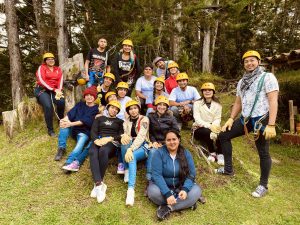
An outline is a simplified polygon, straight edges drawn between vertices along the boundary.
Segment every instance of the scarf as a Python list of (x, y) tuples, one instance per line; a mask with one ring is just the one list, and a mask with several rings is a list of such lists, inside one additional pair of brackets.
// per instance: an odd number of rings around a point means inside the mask
[(251, 72), (247, 72), (243, 75), (240, 88), (241, 88), (241, 92), (244, 96), (245, 93), (250, 87), (253, 83), (259, 76), (261, 74), (264, 72), (264, 68), (259, 66), (255, 69), (255, 70)]

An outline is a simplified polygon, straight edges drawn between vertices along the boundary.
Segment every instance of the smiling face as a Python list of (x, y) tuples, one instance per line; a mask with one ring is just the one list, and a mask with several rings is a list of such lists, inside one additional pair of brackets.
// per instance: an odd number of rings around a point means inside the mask
[(164, 103), (160, 103), (158, 104), (157, 105), (157, 111), (161, 116), (162, 114), (163, 116), (164, 112), (165, 114), (168, 108), (168, 106)]
[(116, 107), (112, 105), (111, 104), (108, 108), (108, 113), (110, 117), (117, 117), (115, 116), (119, 113), (119, 109)]
[(107, 99), (107, 102), (109, 102), (113, 100), (117, 100), (117, 96), (113, 94), (114, 95), (110, 95)]
[(202, 92), (204, 98), (207, 99), (211, 99), (213, 97), (214, 91), (210, 89), (203, 89)]
[(124, 44), (122, 48), (123, 48), (123, 51), (128, 53), (132, 50), (132, 46)]
[(113, 82), (112, 78), (106, 77), (105, 76), (103, 82), (104, 86), (109, 87), (111, 86)]
[(46, 65), (50, 67), (53, 67), (55, 64), (55, 59), (53, 58), (46, 58), (45, 61)]
[(152, 75), (153, 71), (151, 67), (146, 67), (144, 70), (144, 75), (146, 78), (150, 78)]
[(84, 97), (85, 101), (87, 104), (92, 103), (93, 103), (95, 99), (93, 95), (89, 94), (86, 94)]
[(165, 65), (166, 66), (164, 61), (162, 60), (158, 62), (157, 61), (156, 66), (161, 69), (165, 69)]
[(186, 79), (182, 79), (184, 80), (179, 80), (177, 81), (178, 85), (181, 89), (185, 89), (188, 83), (188, 80)]
[(126, 96), (127, 90), (128, 89), (122, 88), (118, 88), (117, 91), (117, 93), (120, 98), (124, 98)]
[(170, 74), (173, 75), (177, 74), (178, 72), (178, 68), (174, 67), (173, 67), (169, 69)]
[(128, 111), (131, 118), (137, 118), (139, 115), (139, 106), (135, 105), (131, 105), (133, 106), (130, 106)]
[(158, 81), (156, 81), (154, 86), (156, 90), (159, 90), (157, 91), (163, 90), (164, 86), (164, 84), (162, 82)]
[(244, 68), (247, 72), (251, 72), (255, 70), (259, 65), (260, 62), (257, 57), (251, 56), (246, 58), (245, 57), (243, 64), (244, 64)]
[(175, 133), (171, 132), (169, 132), (166, 136), (165, 140), (166, 146), (169, 152), (172, 153), (176, 153), (178, 149), (180, 142), (180, 140)]

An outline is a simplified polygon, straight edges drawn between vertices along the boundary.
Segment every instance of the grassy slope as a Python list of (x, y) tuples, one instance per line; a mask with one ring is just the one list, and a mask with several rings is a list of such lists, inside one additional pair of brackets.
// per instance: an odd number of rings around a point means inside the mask
[[(89, 195), (93, 184), (90, 173), (88, 161), (84, 164), (79, 173), (68, 175), (62, 173), (61, 168), (63, 162), (56, 163), (53, 159), (56, 149), (56, 139), (51, 139), (39, 125), (32, 123), (10, 143), (6, 140), (3, 131), (0, 136), (0, 224), (153, 224), (157, 223), (155, 213), (156, 207), (143, 197), (144, 179), (145, 169), (141, 170), (138, 175), (137, 181), (135, 205), (131, 208), (125, 207), (126, 186), (122, 181), (122, 177), (116, 175), (114, 162), (110, 165), (106, 178), (106, 182), (108, 186), (107, 197), (103, 204), (98, 204), (95, 199), (91, 199)], [(299, 177), (300, 171), (300, 149), (295, 147), (288, 147), (272, 144), (271, 149), (272, 157), (274, 161), (270, 179), (269, 194), (263, 199), (253, 199), (250, 194), (257, 184), (259, 177), (259, 165), (258, 156), (242, 138), (234, 140), (234, 163), (236, 174), (234, 178), (223, 177), (209, 174), (204, 160), (197, 157), (195, 152), (194, 157), (198, 170), (198, 181), (204, 189), (204, 194), (207, 199), (206, 205), (199, 205), (196, 211), (187, 210), (180, 213), (174, 213), (169, 220), (165, 221), (166, 224), (278, 224), (300, 224), (300, 193), (299, 189), (300, 185)], [(185, 130), (183, 134), (183, 143), (192, 151), (194, 150), (188, 145), (189, 131)], [(229, 105), (230, 97), (223, 96), (223, 103)], [(75, 142), (70, 142), (71, 147)]]

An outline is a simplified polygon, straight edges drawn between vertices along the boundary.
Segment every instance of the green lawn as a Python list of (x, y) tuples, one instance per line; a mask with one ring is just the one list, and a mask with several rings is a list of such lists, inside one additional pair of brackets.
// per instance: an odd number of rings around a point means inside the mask
[[(141, 163), (137, 181), (135, 205), (131, 209), (125, 206), (126, 185), (122, 181), (122, 177), (116, 174), (115, 160), (110, 166), (106, 178), (108, 187), (106, 200), (102, 204), (98, 204), (95, 199), (89, 197), (93, 184), (87, 160), (79, 172), (69, 175), (64, 174), (61, 169), (63, 162), (57, 162), (53, 160), (56, 150), (56, 140), (49, 137), (40, 125), (32, 123), (12, 141), (8, 142), (1, 131), (0, 138), (0, 224), (153, 224), (158, 223), (155, 216), (156, 208), (147, 198), (143, 197), (144, 180), (145, 170)], [(269, 192), (267, 196), (261, 199), (253, 199), (250, 194), (257, 185), (259, 177), (258, 157), (255, 151), (247, 145), (243, 138), (234, 140), (234, 163), (236, 176), (232, 178), (209, 174), (205, 161), (198, 158), (194, 151), (194, 158), (197, 166), (198, 176), (197, 180), (203, 188), (207, 203), (203, 205), (199, 204), (196, 211), (187, 210), (180, 213), (174, 213), (164, 224), (274, 224), (300, 224), (300, 183), (299, 179), (300, 171), (300, 149), (295, 147), (286, 147), (274, 144), (271, 147), (272, 157), (274, 161), (270, 179)], [(192, 151), (194, 150), (188, 145), (189, 131), (185, 129), (183, 144)], [(74, 142), (70, 141), (69, 153)]]

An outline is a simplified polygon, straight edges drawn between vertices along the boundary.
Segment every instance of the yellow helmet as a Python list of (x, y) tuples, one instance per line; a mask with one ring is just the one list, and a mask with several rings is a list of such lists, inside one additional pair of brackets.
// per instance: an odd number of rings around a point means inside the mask
[(177, 63), (173, 61), (174, 62), (169, 63), (168, 65), (168, 69), (172, 68), (176, 67), (174, 68), (179, 68), (178, 64)]
[(116, 95), (116, 93), (112, 91), (110, 91), (106, 93), (105, 96), (105, 101), (107, 102), (108, 97), (112, 95)]
[(47, 58), (55, 58), (53, 54), (49, 52), (45, 53), (43, 56), (43, 60), (45, 60)]
[(155, 100), (155, 105), (159, 105), (157, 104), (162, 103), (168, 104), (166, 105), (169, 106), (169, 99), (165, 96), (159, 95), (161, 96), (158, 96)]
[(129, 89), (129, 87), (128, 83), (124, 82), (119, 82), (117, 85), (116, 89), (121, 88)]
[(176, 77), (176, 81), (182, 80), (186, 80), (184, 79), (188, 80), (189, 78), (187, 74), (188, 73), (182, 72), (184, 73), (179, 73)]
[(125, 39), (122, 43), (122, 45), (128, 45), (132, 47), (133, 47), (133, 42), (129, 39)]
[(252, 56), (256, 57), (260, 60), (261, 60), (261, 56), (260, 55), (257, 51), (251, 50), (249, 51), (248, 51), (245, 53), (244, 54), (242, 57), (242, 61), (246, 58)]
[(121, 106), (120, 102), (117, 101), (117, 100), (113, 100), (109, 102), (106, 107), (108, 110), (109, 106), (114, 106), (118, 108), (120, 112), (121, 108)]
[(208, 82), (204, 83), (201, 87), (201, 91), (205, 89), (213, 90), (215, 93), (215, 87), (213, 83)]
[(105, 73), (103, 77), (107, 77), (112, 79), (114, 83), (115, 80), (115, 78), (114, 74), (110, 73)]
[(140, 106), (139, 103), (135, 100), (131, 100), (127, 102), (126, 105), (126, 111), (129, 115), (129, 110), (130, 106), (137, 105), (139, 108), (140, 110)]
[(79, 77), (77, 80), (78, 85), (85, 85), (86, 83), (86, 79), (82, 77)]
[(155, 79), (154, 83), (154, 85), (156, 81), (157, 82), (158, 81), (163, 83), (164, 85), (165, 83), (165, 79), (163, 77), (159, 77)]

